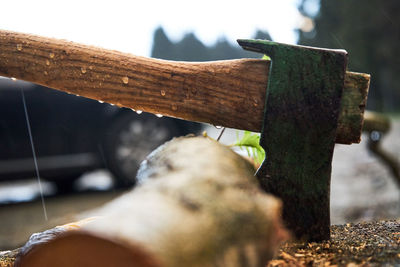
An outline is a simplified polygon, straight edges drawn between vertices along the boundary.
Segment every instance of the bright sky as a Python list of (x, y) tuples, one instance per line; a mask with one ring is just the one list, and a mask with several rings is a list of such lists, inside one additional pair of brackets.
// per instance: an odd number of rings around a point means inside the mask
[(198, 38), (207, 44), (211, 44), (223, 36), (233, 42), (239, 38), (251, 38), (257, 29), (267, 30), (275, 41), (290, 43), (295, 43), (297, 39), (294, 29), (299, 27), (302, 21), (302, 17), (296, 9), (299, 0), (252, 0), (247, 1), (227, 0), (210, 0), (194, 1), (172, 0), (154, 0), (130, 1), (116, 0), (110, 1), (70, 0), (66, 1), (60, 0), (9, 0), (1, 2), (0, 29), (29, 33), (69, 40), (73, 41), (131, 53), (136, 55), (149, 56), (151, 49), (153, 33), (155, 28), (162, 25), (171, 39), (178, 40), (187, 32), (194, 31)]

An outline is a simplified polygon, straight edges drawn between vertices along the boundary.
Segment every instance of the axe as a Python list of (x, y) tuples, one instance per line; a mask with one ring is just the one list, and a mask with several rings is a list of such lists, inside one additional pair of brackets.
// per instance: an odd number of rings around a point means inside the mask
[(369, 83), (369, 75), (347, 72), (347, 53), (343, 50), (334, 50), (284, 44), (263, 40), (237, 40), (243, 48), (270, 56), (271, 60), (244, 59), (208, 62), (176, 62), (135, 56), (128, 54), (60, 40), (0, 30), (0, 75), (37, 83), (51, 88), (133, 109), (194, 121), (203, 122), (233, 128), (261, 132), (261, 144), (266, 152), (266, 158), (256, 174), (263, 189), (281, 198), (284, 204), (283, 217), (287, 225), (297, 237), (312, 241), (330, 239), (330, 220), (329, 209), (331, 162), (335, 143), (350, 144), (359, 143)]

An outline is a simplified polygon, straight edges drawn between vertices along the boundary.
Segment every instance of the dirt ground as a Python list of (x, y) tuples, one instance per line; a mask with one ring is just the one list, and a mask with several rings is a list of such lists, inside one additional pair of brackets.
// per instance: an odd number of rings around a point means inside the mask
[[(346, 145), (336, 145), (334, 154), (331, 187), (331, 218), (332, 224), (342, 224), (350, 222), (359, 222), (376, 220), (381, 219), (393, 219), (400, 218), (400, 189), (396, 184), (394, 179), (390, 173), (388, 168), (367, 150), (366, 142), (367, 136), (363, 135), (363, 140), (360, 144)], [(384, 149), (396, 157), (400, 163), (400, 118), (396, 119), (392, 118), (392, 127), (390, 132), (381, 141)]]
[(291, 266), (345, 266), (349, 267), (364, 266), (400, 266), (400, 221), (393, 221), (385, 221), (362, 223), (355, 224), (349, 223), (331, 227), (331, 240), (318, 243), (312, 243), (290, 242), (283, 245), (277, 257), (269, 263), (268, 267)]
[[(364, 140), (361, 144), (348, 146), (344, 145), (336, 145), (333, 163), (331, 194), (331, 214), (332, 224), (339, 224), (365, 222), (381, 219), (393, 219), (400, 218), (400, 191), (397, 187), (387, 168), (383, 165), (372, 155), (366, 150), (366, 143)], [(76, 213), (95, 208), (116, 197), (123, 192), (91, 192), (62, 196), (54, 196), (45, 198), (48, 220), (45, 220), (41, 201), (38, 197), (34, 201), (10, 204), (0, 204), (0, 250), (12, 249), (23, 244), (32, 233), (40, 231), (65, 223), (70, 222)], [(400, 117), (393, 121), (392, 131), (383, 139), (383, 147), (396, 156), (400, 161)], [(229, 144), (235, 141), (236, 131), (228, 129), (222, 138), (222, 142)], [(210, 136), (216, 138), (221, 130), (210, 127), (206, 130)]]

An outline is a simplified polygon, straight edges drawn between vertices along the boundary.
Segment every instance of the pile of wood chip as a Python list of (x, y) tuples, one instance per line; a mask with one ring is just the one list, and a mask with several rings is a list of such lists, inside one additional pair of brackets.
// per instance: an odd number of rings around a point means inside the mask
[(383, 265), (391, 266), (400, 264), (400, 220), (395, 221), (387, 221), (340, 225), (331, 227), (331, 240), (318, 243), (298, 243), (294, 242), (283, 245), (278, 256), (268, 264), (269, 267), (288, 266), (381, 266)]

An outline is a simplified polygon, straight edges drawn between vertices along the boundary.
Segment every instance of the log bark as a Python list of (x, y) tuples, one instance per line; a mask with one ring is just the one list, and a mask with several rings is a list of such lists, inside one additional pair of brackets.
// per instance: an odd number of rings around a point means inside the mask
[[(247, 59), (207, 62), (179, 62), (151, 59), (60, 40), (0, 30), (0, 75), (28, 81), (70, 93), (134, 109), (158, 114), (233, 128), (260, 132), (263, 124), (265, 99), (270, 61), (265, 60)], [(369, 83), (369, 75), (347, 72), (343, 94), (336, 142), (345, 144), (358, 143), (360, 139), (363, 117)]]
[(265, 266), (287, 234), (280, 224), (280, 201), (260, 190), (254, 174), (254, 168), (249, 162), (226, 147), (205, 137), (182, 137), (169, 142), (151, 154), (142, 164), (138, 174), (139, 185), (132, 191), (111, 202), (105, 206), (84, 216), (95, 215), (101, 217), (82, 226), (78, 231), (68, 231), (42, 244), (26, 248), (20, 254), (17, 266), (112, 266), (187, 266)]

